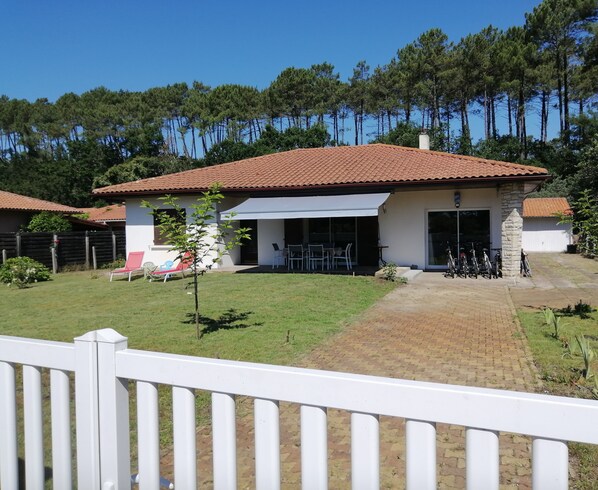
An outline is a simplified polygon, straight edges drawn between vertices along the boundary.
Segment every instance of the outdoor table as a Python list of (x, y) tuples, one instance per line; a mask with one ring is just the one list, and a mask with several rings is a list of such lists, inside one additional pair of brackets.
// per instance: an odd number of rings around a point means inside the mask
[(377, 245), (378, 251), (378, 256), (379, 264), (386, 267), (387, 263), (383, 258), (383, 249), (389, 248), (389, 246), (385, 245)]

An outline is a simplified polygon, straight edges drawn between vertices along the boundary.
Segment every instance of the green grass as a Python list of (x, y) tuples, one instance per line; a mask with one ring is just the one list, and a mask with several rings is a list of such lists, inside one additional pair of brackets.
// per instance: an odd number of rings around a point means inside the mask
[[(245, 324), (245, 328), (219, 329), (197, 340), (194, 325), (189, 323), (189, 314), (193, 312), (194, 305), (189, 278), (150, 283), (140, 278), (130, 282), (119, 278), (111, 283), (103, 273), (72, 272), (55, 275), (52, 281), (38, 283), (27, 289), (0, 287), (0, 334), (69, 342), (88, 331), (109, 327), (127, 337), (130, 348), (206, 357), (286, 365), (297, 363), (302, 356), (335, 334), (386, 293), (395, 288), (395, 284), (370, 277), (305, 274), (250, 274), (214, 273), (200, 277), (200, 309), (203, 316), (216, 321), (230, 309), (247, 317), (232, 325)], [(159, 392), (161, 448), (167, 452), (172, 442), (171, 394), (169, 387), (161, 387)], [(197, 423), (206, 423), (209, 417), (209, 393), (197, 393)], [(135, 390), (131, 385), (131, 440), (132, 464), (135, 468), (136, 447)], [(45, 439), (49, 440), (48, 410), (45, 410)], [(46, 464), (50, 465), (50, 455), (46, 450)]]
[[(560, 334), (558, 339), (553, 336), (554, 329), (546, 325), (542, 312), (519, 311), (518, 315), (527, 337), (536, 364), (539, 369), (545, 389), (551, 394), (565, 396), (587, 398), (597, 398), (595, 378), (588, 380), (583, 379), (582, 372), (584, 365), (577, 347), (577, 353), (570, 355), (568, 345), (576, 346), (575, 335), (583, 335), (588, 338), (594, 351), (598, 354), (598, 313), (594, 312), (584, 319), (576, 315), (562, 316)], [(595, 489), (598, 481), (598, 446), (572, 443), (569, 446), (573, 470), (571, 477), (572, 488), (583, 490)], [(591, 367), (597, 375), (598, 363), (596, 359)], [(594, 430), (592, 426), (587, 431)]]
[[(71, 342), (73, 338), (91, 330), (110, 327), (127, 337), (131, 348), (236, 360), (288, 364), (332, 334), (394, 287), (391, 283), (379, 281), (371, 277), (289, 274), (248, 274), (214, 273), (200, 278), (200, 309), (202, 315), (215, 320), (230, 309), (249, 315), (241, 322), (250, 326), (239, 329), (224, 329), (205, 335), (199, 342), (196, 338), (194, 325), (187, 323), (193, 310), (193, 298), (188, 279), (149, 283), (140, 278), (131, 282), (122, 279), (109, 282), (105, 276), (98, 277), (88, 272), (58, 274), (53, 281), (37, 284), (25, 290), (0, 288), (0, 334)], [(286, 342), (289, 331), (290, 342)]]

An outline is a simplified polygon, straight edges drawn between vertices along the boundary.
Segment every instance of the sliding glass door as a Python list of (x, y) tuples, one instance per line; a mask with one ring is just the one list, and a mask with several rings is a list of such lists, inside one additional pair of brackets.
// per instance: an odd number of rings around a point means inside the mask
[(489, 247), (490, 241), (490, 210), (456, 210), (454, 211), (428, 211), (427, 255), (428, 253), (427, 268), (442, 268), (446, 266), (447, 260), (447, 249), (450, 245), (454, 257), (456, 257), (461, 246), (469, 250), (472, 243), (476, 244), (476, 248)]

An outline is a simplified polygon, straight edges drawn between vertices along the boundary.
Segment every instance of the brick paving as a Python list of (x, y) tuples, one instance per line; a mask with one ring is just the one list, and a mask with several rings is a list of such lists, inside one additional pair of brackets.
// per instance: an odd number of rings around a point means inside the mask
[[(514, 303), (519, 307), (538, 307), (544, 301), (578, 300), (579, 293), (598, 294), (598, 264), (595, 272), (584, 263), (572, 261), (578, 265), (554, 267), (561, 257), (538, 257), (532, 256), (532, 266), (536, 273), (534, 279), (496, 280), (446, 279), (439, 274), (422, 274), (406, 286), (393, 291), (340, 333), (310, 353), (297, 365), (305, 367), (416, 380), (533, 392), (539, 391), (541, 386), (534, 369), (529, 349), (515, 316)], [(465, 441), (463, 427), (437, 424), (438, 488), (465, 488)], [(405, 484), (404, 424), (402, 420), (382, 417), (380, 426), (381, 488), (403, 488)], [(331, 409), (328, 413), (329, 443), (329, 484), (331, 489), (350, 488), (350, 452), (349, 413)], [(500, 434), (500, 488), (531, 488), (530, 439), (515, 434)], [(281, 403), (281, 467), (283, 488), (300, 488), (299, 406)], [(237, 402), (238, 478), (240, 488), (255, 488), (254, 470), (252, 401), (240, 398)], [(212, 487), (210, 427), (201, 427), (198, 431), (198, 473), (202, 488)], [(172, 475), (172, 454), (163, 459), (162, 472)]]

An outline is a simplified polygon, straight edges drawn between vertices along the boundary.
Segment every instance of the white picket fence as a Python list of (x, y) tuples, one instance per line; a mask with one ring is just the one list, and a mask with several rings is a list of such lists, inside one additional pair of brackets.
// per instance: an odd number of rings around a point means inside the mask
[[(406, 480), (408, 489), (436, 489), (436, 422), (466, 426), (466, 480), (468, 489), (499, 489), (499, 431), (532, 436), (532, 477), (534, 489), (563, 489), (568, 487), (568, 441), (598, 444), (598, 402), (558, 397), (285, 367), (200, 358), (127, 349), (127, 339), (109, 328), (77, 337), (73, 344), (0, 336), (0, 488), (7, 490), (18, 489), (16, 364), (23, 364), (23, 401), (25, 473), (27, 490), (44, 489), (42, 367), (50, 370), (53, 488), (71, 489), (75, 478), (80, 489), (131, 489), (128, 381), (137, 381), (138, 460), (141, 490), (160, 488), (158, 385), (173, 386), (174, 483), (178, 489), (197, 488), (196, 462), (195, 389), (212, 392), (213, 484), (215, 489), (234, 489), (237, 485), (235, 394), (254, 398), (256, 488), (280, 489), (281, 475), (279, 424), (279, 401), (301, 404), (301, 480), (303, 490), (325, 489), (328, 485), (327, 434), (327, 407), (351, 411), (351, 476), (353, 489), (378, 489), (380, 480), (379, 415), (405, 418), (406, 422)], [(76, 477), (71, 473), (72, 459), (69, 373), (75, 372)]]

